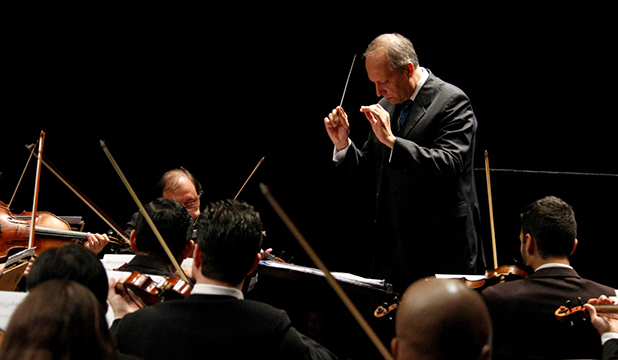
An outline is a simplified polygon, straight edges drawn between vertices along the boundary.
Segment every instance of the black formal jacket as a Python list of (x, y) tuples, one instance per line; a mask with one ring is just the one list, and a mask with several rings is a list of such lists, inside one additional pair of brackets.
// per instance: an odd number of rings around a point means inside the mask
[(554, 312), (569, 299), (576, 306), (580, 296), (584, 303), (593, 298), (597, 298), (601, 295), (616, 296), (616, 289), (581, 278), (574, 269), (556, 267), (537, 270), (529, 278), (495, 285), (483, 290), (482, 295), (489, 309), (494, 329), (493, 360), (512, 359), (601, 359), (602, 347), (599, 334), (589, 321), (573, 325), (557, 321)]
[(228, 296), (194, 294), (182, 300), (175, 300), (157, 304), (140, 310), (114, 322), (111, 329), (117, 341), (120, 352), (138, 356), (146, 360), (153, 359), (299, 359), (336, 359), (336, 356), (313, 340), (303, 335), (291, 326), (290, 320), (285, 312), (263, 303), (249, 300), (241, 300)]
[[(477, 274), (477, 259), (483, 258), (480, 243), (479, 214), (473, 167), (477, 123), (468, 97), (458, 88), (441, 80), (429, 72), (428, 78), (416, 96), (404, 125), (400, 129), (398, 121), (400, 106), (395, 106), (383, 99), (378, 103), (390, 114), (392, 131), (397, 137), (391, 157), (391, 149), (380, 143), (372, 130), (363, 148), (359, 149), (352, 143), (344, 159), (337, 167), (349, 176), (349, 180), (369, 190), (375, 198), (375, 256), (372, 277), (388, 279), (399, 292), (416, 279), (438, 273)], [(481, 263), (478, 270), (485, 266)]]
[(606, 342), (603, 347), (603, 360), (614, 360), (618, 359), (618, 339), (614, 339)]

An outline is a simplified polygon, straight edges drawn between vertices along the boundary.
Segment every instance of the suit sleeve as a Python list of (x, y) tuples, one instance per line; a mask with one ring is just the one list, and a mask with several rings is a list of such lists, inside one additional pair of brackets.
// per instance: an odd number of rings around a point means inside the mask
[(299, 332), (292, 326), (288, 316), (284, 311), (280, 311), (277, 318), (278, 326), (280, 329), (281, 339), (279, 347), (283, 358), (311, 360), (337, 360), (337, 357), (329, 350), (312, 339)]
[(614, 339), (607, 341), (603, 346), (603, 360), (614, 360), (618, 359), (618, 339)]
[(466, 95), (458, 90), (446, 100), (435, 121), (437, 126), (435, 139), (430, 143), (426, 143), (422, 146), (411, 140), (399, 137), (396, 138), (391, 159), (391, 164), (415, 172), (433, 174), (435, 178), (444, 180), (455, 179), (459, 177), (465, 168), (466, 159), (471, 151), (474, 141), (474, 134), (476, 130), (476, 123), (470, 102)]

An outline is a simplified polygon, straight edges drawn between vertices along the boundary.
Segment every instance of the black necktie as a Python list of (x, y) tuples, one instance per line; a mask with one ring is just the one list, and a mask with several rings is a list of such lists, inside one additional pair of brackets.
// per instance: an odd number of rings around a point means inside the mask
[(402, 103), (402, 104), (399, 116), (399, 122), (400, 128), (402, 127), (406, 120), (410, 110), (412, 104), (412, 100), (407, 100)]

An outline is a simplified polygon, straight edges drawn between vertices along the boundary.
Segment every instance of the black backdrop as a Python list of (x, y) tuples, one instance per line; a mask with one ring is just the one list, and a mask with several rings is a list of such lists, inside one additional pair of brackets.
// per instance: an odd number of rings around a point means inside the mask
[[(339, 103), (353, 55), (358, 54), (343, 107), (351, 114), (352, 140), (362, 144), (370, 127), (356, 109), (378, 101), (359, 56), (378, 33), (399, 32), (413, 40), (422, 66), (461, 88), (470, 96), (479, 124), (475, 166), (483, 168), (483, 151), (488, 149), (492, 168), (618, 174), (614, 151), (614, 106), (616, 73), (611, 52), (615, 33), (603, 15), (608, 9), (523, 8), (505, 5), (498, 8), (392, 5), (394, 9), (309, 4), (265, 5), (222, 4), (193, 7), (145, 4), (65, 2), (41, 7), (26, 4), (5, 13), (10, 20), (3, 47), (3, 89), (2, 136), (4, 155), (0, 163), (0, 200), (8, 203), (28, 155), (23, 145), (35, 142), (41, 129), (47, 133), (45, 155), (118, 223), (124, 224), (137, 209), (98, 145), (104, 140), (143, 201), (154, 199), (154, 184), (164, 171), (184, 165), (205, 185), (204, 203), (234, 196), (261, 157), (266, 159), (241, 196), (260, 210), (268, 235), (265, 245), (293, 257), (296, 264), (311, 264), (262, 196), (257, 185), (265, 182), (331, 269), (366, 275), (369, 255), (377, 246), (368, 242), (369, 218), (363, 210), (366, 204), (348, 191), (348, 185), (336, 178), (331, 162), (332, 148), (321, 119)], [(494, 209), (500, 264), (511, 264), (518, 256), (519, 213), (527, 203), (549, 194), (559, 196), (574, 206), (579, 224), (580, 246), (572, 262), (582, 275), (618, 288), (615, 272), (617, 202), (617, 177), (493, 172), (492, 177)], [(39, 209), (62, 215), (83, 215), (87, 230), (100, 233), (108, 228), (52, 175), (43, 170)], [(31, 166), (13, 204), (14, 211), (30, 210), (34, 170)], [(477, 184), (483, 212), (484, 241), (489, 248), (489, 226), (484, 171), (477, 171)]]

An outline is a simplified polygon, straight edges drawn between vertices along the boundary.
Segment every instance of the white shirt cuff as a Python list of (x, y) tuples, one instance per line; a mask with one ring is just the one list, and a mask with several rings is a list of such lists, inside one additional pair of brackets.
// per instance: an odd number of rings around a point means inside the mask
[(606, 344), (604, 343), (606, 342), (613, 339), (618, 339), (618, 333), (614, 332), (607, 332), (603, 334), (602, 334), (601, 338), (602, 344)]
[(351, 144), (351, 142), (352, 141), (348, 140), (348, 146), (343, 149), (339, 151), (337, 150), (336, 146), (334, 147), (333, 156), (333, 162), (339, 163), (340, 162), (344, 159)]

